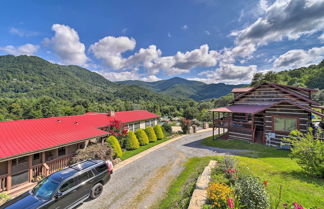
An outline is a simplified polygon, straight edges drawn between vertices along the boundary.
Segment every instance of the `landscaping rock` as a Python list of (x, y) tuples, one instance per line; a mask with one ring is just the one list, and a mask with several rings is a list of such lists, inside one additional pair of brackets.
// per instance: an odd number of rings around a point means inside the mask
[(205, 190), (208, 186), (210, 178), (211, 171), (210, 167), (206, 166), (203, 172), (199, 177), (196, 183), (196, 189), (198, 189)]
[(192, 196), (188, 209), (201, 209), (205, 203), (207, 198), (207, 191), (205, 190), (195, 189), (192, 195)]
[(208, 165), (208, 167), (210, 167), (212, 169), (216, 167), (217, 165), (217, 161), (213, 160), (211, 160)]

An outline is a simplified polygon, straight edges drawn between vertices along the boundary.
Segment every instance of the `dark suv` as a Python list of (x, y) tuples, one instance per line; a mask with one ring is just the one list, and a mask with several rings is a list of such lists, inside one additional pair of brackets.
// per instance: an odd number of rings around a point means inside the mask
[(102, 193), (104, 184), (108, 182), (112, 173), (113, 166), (110, 161), (94, 160), (89, 160), (75, 164), (74, 164), (60, 171), (54, 173), (40, 181), (33, 189), (17, 197), (3, 205), (0, 208), (13, 209), (22, 209), (47, 208), (51, 209), (72, 208), (89, 198), (95, 199)]

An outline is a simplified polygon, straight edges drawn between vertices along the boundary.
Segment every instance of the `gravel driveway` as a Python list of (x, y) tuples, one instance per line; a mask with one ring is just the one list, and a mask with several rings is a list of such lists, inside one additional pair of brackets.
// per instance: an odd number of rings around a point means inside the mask
[[(149, 208), (163, 198), (163, 195), (166, 191), (170, 183), (183, 169), (183, 162), (188, 158), (196, 156), (205, 156), (222, 155), (229, 151), (229, 150), (207, 147), (200, 144), (200, 140), (211, 135), (210, 131), (204, 132), (185, 136), (152, 152), (133, 162), (115, 171), (110, 181), (105, 186), (103, 194), (98, 199), (86, 202), (80, 205), (79, 209), (100, 209), (104, 208), (115, 209), (140, 209)], [(236, 152), (240, 152), (240, 150), (231, 150), (229, 154), (233, 154)]]

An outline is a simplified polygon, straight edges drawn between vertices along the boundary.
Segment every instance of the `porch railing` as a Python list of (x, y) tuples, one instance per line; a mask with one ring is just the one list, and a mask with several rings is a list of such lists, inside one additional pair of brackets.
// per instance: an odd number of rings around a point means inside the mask
[(68, 166), (70, 161), (72, 157), (72, 155), (68, 155), (66, 156), (52, 160), (47, 162), (48, 167), (49, 167), (48, 171), (48, 175), (60, 170)]
[(43, 165), (41, 164), (39, 164), (32, 167), (32, 174), (33, 176), (31, 177), (35, 178), (39, 176), (43, 176), (45, 175), (43, 169), (42, 170)]
[(7, 176), (9, 175), (0, 175), (0, 192), (5, 191), (7, 187)]

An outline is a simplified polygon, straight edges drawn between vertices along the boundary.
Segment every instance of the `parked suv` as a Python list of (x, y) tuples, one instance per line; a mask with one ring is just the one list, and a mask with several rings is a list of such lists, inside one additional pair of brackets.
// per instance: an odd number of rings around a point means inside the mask
[(111, 161), (95, 160), (89, 160), (74, 164), (60, 171), (54, 173), (40, 181), (33, 189), (17, 197), (3, 205), (0, 208), (13, 209), (24, 209), (45, 208), (51, 209), (72, 208), (89, 198), (95, 199), (102, 193), (104, 184), (109, 180), (113, 170), (113, 166)]

